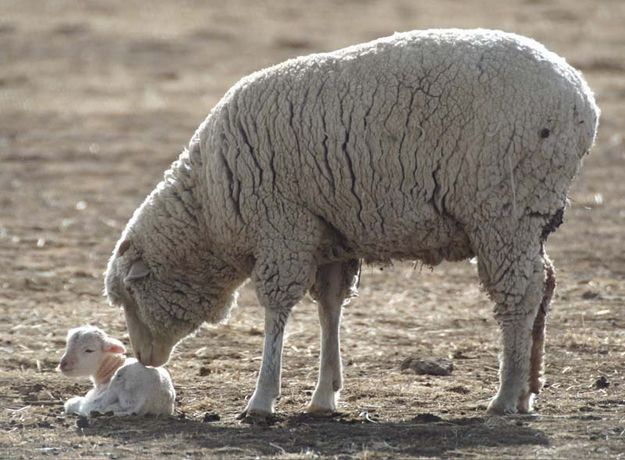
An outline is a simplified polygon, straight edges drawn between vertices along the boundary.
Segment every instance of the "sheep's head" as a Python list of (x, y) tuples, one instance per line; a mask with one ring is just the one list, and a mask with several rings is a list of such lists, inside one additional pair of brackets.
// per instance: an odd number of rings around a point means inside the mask
[(233, 269), (206, 254), (197, 255), (198, 260), (185, 263), (164, 255), (162, 250), (143, 251), (132, 240), (122, 239), (109, 262), (105, 278), (105, 290), (110, 304), (123, 307), (130, 339), (135, 356), (143, 365), (160, 366), (167, 362), (176, 344), (199, 327), (204, 321), (219, 322), (227, 317), (236, 297), (234, 291), (239, 277)]
[(93, 326), (83, 326), (78, 328), (72, 329), (68, 332), (66, 343), (66, 350), (62, 357), (58, 368), (64, 375), (72, 377), (91, 376), (95, 376), (103, 359), (107, 354), (116, 353), (125, 353), (125, 346), (119, 341), (106, 335), (101, 329)]

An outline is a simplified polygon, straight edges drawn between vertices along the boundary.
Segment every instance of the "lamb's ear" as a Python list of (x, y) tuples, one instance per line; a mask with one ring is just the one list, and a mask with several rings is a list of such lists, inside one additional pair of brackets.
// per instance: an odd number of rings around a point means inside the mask
[(124, 354), (126, 351), (125, 347), (122, 342), (114, 338), (107, 337), (104, 345), (103, 350), (106, 353), (117, 353)]
[(139, 260), (134, 261), (127, 274), (124, 280), (126, 282), (130, 280), (134, 280), (142, 278), (149, 274), (149, 268), (142, 259), (137, 259)]

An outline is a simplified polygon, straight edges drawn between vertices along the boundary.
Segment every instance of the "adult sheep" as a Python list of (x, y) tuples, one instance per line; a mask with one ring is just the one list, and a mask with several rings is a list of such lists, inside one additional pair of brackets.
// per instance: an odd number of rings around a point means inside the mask
[(399, 34), (333, 52), (297, 58), (242, 78), (216, 105), (162, 181), (135, 212), (117, 244), (106, 273), (106, 290), (110, 303), (123, 306), (134, 352), (143, 364), (157, 366), (166, 363), (175, 344), (206, 321), (217, 322), (227, 318), (238, 286), (250, 276), (266, 315), (263, 357), (256, 388), (246, 408), (247, 416), (268, 416), (279, 394), (283, 332), (290, 310), (309, 290), (318, 303), (321, 326), (320, 378), (308, 410), (333, 412), (342, 381), (338, 334), (341, 307), (354, 292), (360, 260), (419, 259), (430, 265), (477, 256), (480, 280), (492, 298), (503, 338), (499, 391), (489, 405), (490, 414), (527, 412), (540, 389), (545, 318), (555, 284), (554, 270), (544, 248), (546, 238), (561, 222), (568, 188), (594, 141), (599, 112), (590, 89), (579, 74), (562, 59), (533, 40), (504, 32), (483, 30), (427, 30)]

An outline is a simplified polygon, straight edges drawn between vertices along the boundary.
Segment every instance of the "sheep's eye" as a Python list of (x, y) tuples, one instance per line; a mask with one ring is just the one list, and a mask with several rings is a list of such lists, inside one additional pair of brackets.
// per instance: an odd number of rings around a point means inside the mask
[(87, 353), (92, 353), (95, 351), (90, 349), (85, 349), (84, 352)]

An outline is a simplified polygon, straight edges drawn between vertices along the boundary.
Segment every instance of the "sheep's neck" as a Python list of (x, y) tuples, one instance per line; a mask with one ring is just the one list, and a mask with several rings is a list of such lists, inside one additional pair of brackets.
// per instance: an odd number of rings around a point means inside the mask
[(126, 359), (125, 355), (121, 354), (106, 354), (102, 360), (98, 369), (93, 377), (94, 385), (95, 383), (96, 388), (102, 385), (108, 384), (111, 379), (113, 375), (124, 363)]

